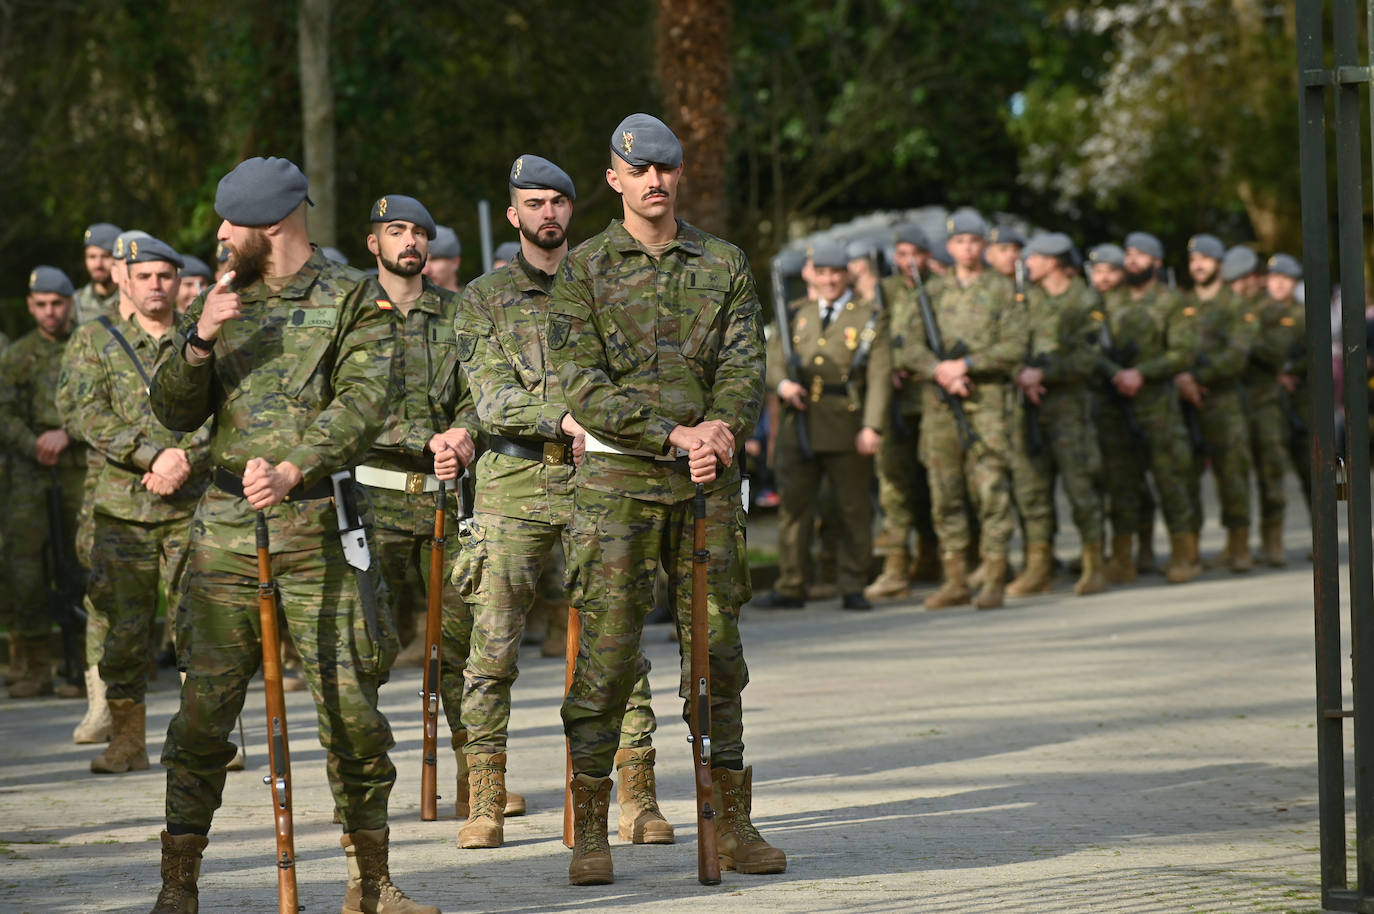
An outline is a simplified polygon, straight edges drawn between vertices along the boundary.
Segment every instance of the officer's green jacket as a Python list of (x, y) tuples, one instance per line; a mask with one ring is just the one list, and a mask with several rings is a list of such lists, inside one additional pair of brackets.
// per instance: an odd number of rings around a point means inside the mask
[[(811, 447), (815, 453), (854, 452), (856, 436), (863, 426), (882, 433), (885, 429), (891, 397), (891, 353), (886, 314), (871, 300), (850, 299), (823, 330), (818, 303), (803, 298), (790, 304), (792, 346), (800, 362), (800, 383), (807, 388), (806, 426)], [(787, 375), (780, 342), (775, 340), (769, 345), (767, 387), (772, 392)], [(798, 416), (789, 408), (782, 418), (782, 429), (787, 435)], [(866, 363), (855, 373), (854, 361), (867, 348)]]
[(1154, 382), (1172, 379), (1178, 373), (1189, 370), (1195, 361), (1195, 351), (1190, 345), (1192, 331), (1189, 325), (1197, 313), (1183, 307), (1175, 294), (1157, 284), (1139, 299), (1127, 295), (1114, 300), (1109, 306), (1108, 317), (1112, 336), (1118, 350), (1135, 352), (1128, 364), (1122, 364), (1103, 350), (1098, 368), (1108, 380), (1119, 371), (1128, 367), (1138, 369), (1146, 381)]
[[(571, 441), (561, 430), (562, 417), (569, 412), (561, 382), (548, 352), (549, 294), (555, 278), (530, 265), (521, 255), (500, 269), (483, 275), (466, 286), (456, 322), (462, 364), (482, 428), (505, 437), (571, 446)], [(475, 507), (478, 512), (554, 524), (567, 524), (571, 510), (573, 467), (567, 464), (532, 460), (488, 451), (477, 461)]]
[[(154, 414), (171, 429), (192, 432), (213, 415), (211, 450), (213, 464), (241, 476), (250, 457), (261, 457), (274, 464), (288, 460), (301, 470), (306, 488), (356, 464), (379, 435), (393, 399), (395, 335), (390, 303), (379, 285), (357, 270), (329, 262), (318, 248), (278, 295), (259, 279), (238, 292), (244, 315), (223, 325), (210, 361), (194, 366), (185, 359), (185, 331), (200, 319), (206, 294), (194, 301), (178, 326), (174, 356), (163, 362), (153, 380), (151, 398)], [(193, 534), (203, 533), (223, 549), (239, 554), (255, 553), (254, 513), (248, 503), (211, 485), (198, 508)], [(269, 512), (273, 553), (319, 549), (322, 531), (337, 529), (330, 499), (287, 502)]]
[[(49, 340), (35, 328), (4, 349), (0, 357), (0, 443), (23, 462), (38, 468), (36, 457), (37, 437), (44, 432), (65, 427), (56, 402), (62, 356), (70, 337)], [(71, 429), (67, 429), (71, 442), (59, 457), (59, 466), (85, 468), (87, 447)]]
[(1101, 354), (1101, 327), (1104, 314), (1098, 309), (1096, 298), (1081, 279), (1075, 278), (1061, 295), (1050, 296), (1039, 288), (1032, 289), (1028, 298), (1028, 316), (1030, 332), (1029, 361), (1042, 369), (1044, 383), (1051, 396), (1069, 387), (1080, 387), (1095, 377)]
[[(1025, 357), (1024, 306), (1016, 302), (1012, 282), (992, 269), (984, 269), (965, 287), (951, 276), (940, 283), (937, 293), (932, 296), (932, 309), (947, 355), (962, 343), (970, 377), (976, 383), (1006, 383)], [(904, 345), (897, 367), (910, 371), (914, 378), (933, 383), (935, 370), (941, 358), (929, 348), (924, 320), (918, 309), (903, 333)]]
[[(571, 414), (589, 433), (607, 444), (650, 454), (669, 455), (668, 437), (674, 427), (722, 419), (740, 444), (753, 432), (763, 401), (765, 356), (760, 305), (746, 257), (737, 247), (679, 220), (676, 238), (657, 262), (618, 220), (566, 256), (551, 293), (549, 333), (550, 358), (558, 372)], [(627, 455), (590, 453), (586, 464), (593, 472), (578, 474), (579, 484), (648, 501), (673, 504), (689, 499), (695, 490), (687, 472), (663, 463)], [(739, 461), (732, 462), (707, 489), (736, 487), (740, 480)]]
[(1245, 372), (1254, 338), (1254, 317), (1228, 287), (1224, 287), (1211, 301), (1202, 301), (1192, 292), (1182, 298), (1183, 316), (1193, 318), (1181, 323), (1185, 330), (1183, 342), (1194, 354), (1194, 361), (1189, 369), (1200, 385), (1216, 391), (1233, 388), (1239, 384)]
[[(87, 495), (97, 514), (147, 524), (189, 518), (209, 481), (208, 428), (203, 426), (191, 434), (171, 432), (153, 414), (144, 378), (111, 332), (94, 320), (76, 329), (64, 354), (56, 401), (66, 424), (104, 458), (92, 463)], [(165, 497), (149, 492), (140, 481), (163, 448), (184, 448), (192, 470), (190, 480), (171, 496)], [(155, 339), (132, 318), (112, 324), (132, 347), (147, 377), (151, 378), (159, 363), (173, 354), (174, 331)]]
[(76, 291), (74, 295), (74, 319), (77, 324), (84, 324), (93, 321), (102, 314), (117, 320), (120, 293), (117, 285), (110, 294), (102, 296), (96, 290), (93, 283), (89, 283)]

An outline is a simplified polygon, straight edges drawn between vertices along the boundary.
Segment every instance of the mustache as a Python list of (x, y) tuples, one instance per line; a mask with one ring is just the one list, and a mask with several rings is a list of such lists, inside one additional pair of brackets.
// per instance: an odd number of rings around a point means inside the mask
[(648, 190), (643, 196), (642, 199), (647, 200), (656, 196), (667, 198), (668, 196), (667, 192), (658, 188)]

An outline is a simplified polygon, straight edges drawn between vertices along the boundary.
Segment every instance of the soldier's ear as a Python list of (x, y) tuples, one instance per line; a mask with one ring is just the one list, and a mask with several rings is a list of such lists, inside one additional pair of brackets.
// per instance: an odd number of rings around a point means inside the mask
[(369, 252), (375, 256), (379, 256), (379, 245), (377, 237), (374, 233), (369, 233), (366, 240), (366, 245)]

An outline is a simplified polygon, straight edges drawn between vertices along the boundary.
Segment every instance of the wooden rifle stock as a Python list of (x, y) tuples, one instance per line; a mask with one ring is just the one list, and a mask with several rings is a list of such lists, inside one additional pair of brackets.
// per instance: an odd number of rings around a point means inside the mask
[(280, 662), (280, 642), (278, 637), (276, 588), (271, 569), (268, 530), (263, 510), (256, 513), (256, 540), (258, 563), (258, 595), (268, 731), (269, 773), (263, 779), (271, 791), (274, 810), (279, 901), (279, 914), (297, 914), (299, 908), (296, 879), (291, 794), (290, 765), (284, 695)]
[[(581, 624), (579, 612), (570, 603), (566, 635), (565, 656), (565, 697), (571, 689), (580, 639)], [(563, 832), (563, 843), (570, 848), (574, 847), (573, 804), (571, 789), (571, 782), (573, 775), (570, 743), (565, 736), (565, 790)]]
[(689, 741), (693, 748), (698, 837), (698, 881), (704, 885), (717, 885), (722, 880), (715, 825), (716, 811), (712, 806), (709, 643), (707, 605), (708, 570), (710, 554), (706, 547), (705, 517), (706, 499), (704, 485), (698, 482), (693, 502), (694, 528), (690, 649), (689, 667), (690, 681)]
[(446, 492), (445, 480), (440, 479), (436, 496), (433, 540), (431, 546), (424, 648), (425, 663), (421, 693), (423, 730), (422, 745), (421, 795), (421, 821), (434, 821), (437, 817), (437, 740), (439, 704), (442, 606), (446, 551), (445, 552)]

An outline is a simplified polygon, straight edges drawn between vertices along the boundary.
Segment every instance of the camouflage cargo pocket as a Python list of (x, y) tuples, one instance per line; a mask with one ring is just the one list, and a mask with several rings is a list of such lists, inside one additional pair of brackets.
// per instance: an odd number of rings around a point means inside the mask
[(483, 593), (485, 561), (486, 557), (485, 542), (485, 532), (475, 520), (470, 520), (456, 535), (457, 553), (450, 574), (450, 582), (456, 589), (459, 596), (467, 603), (480, 602)]

